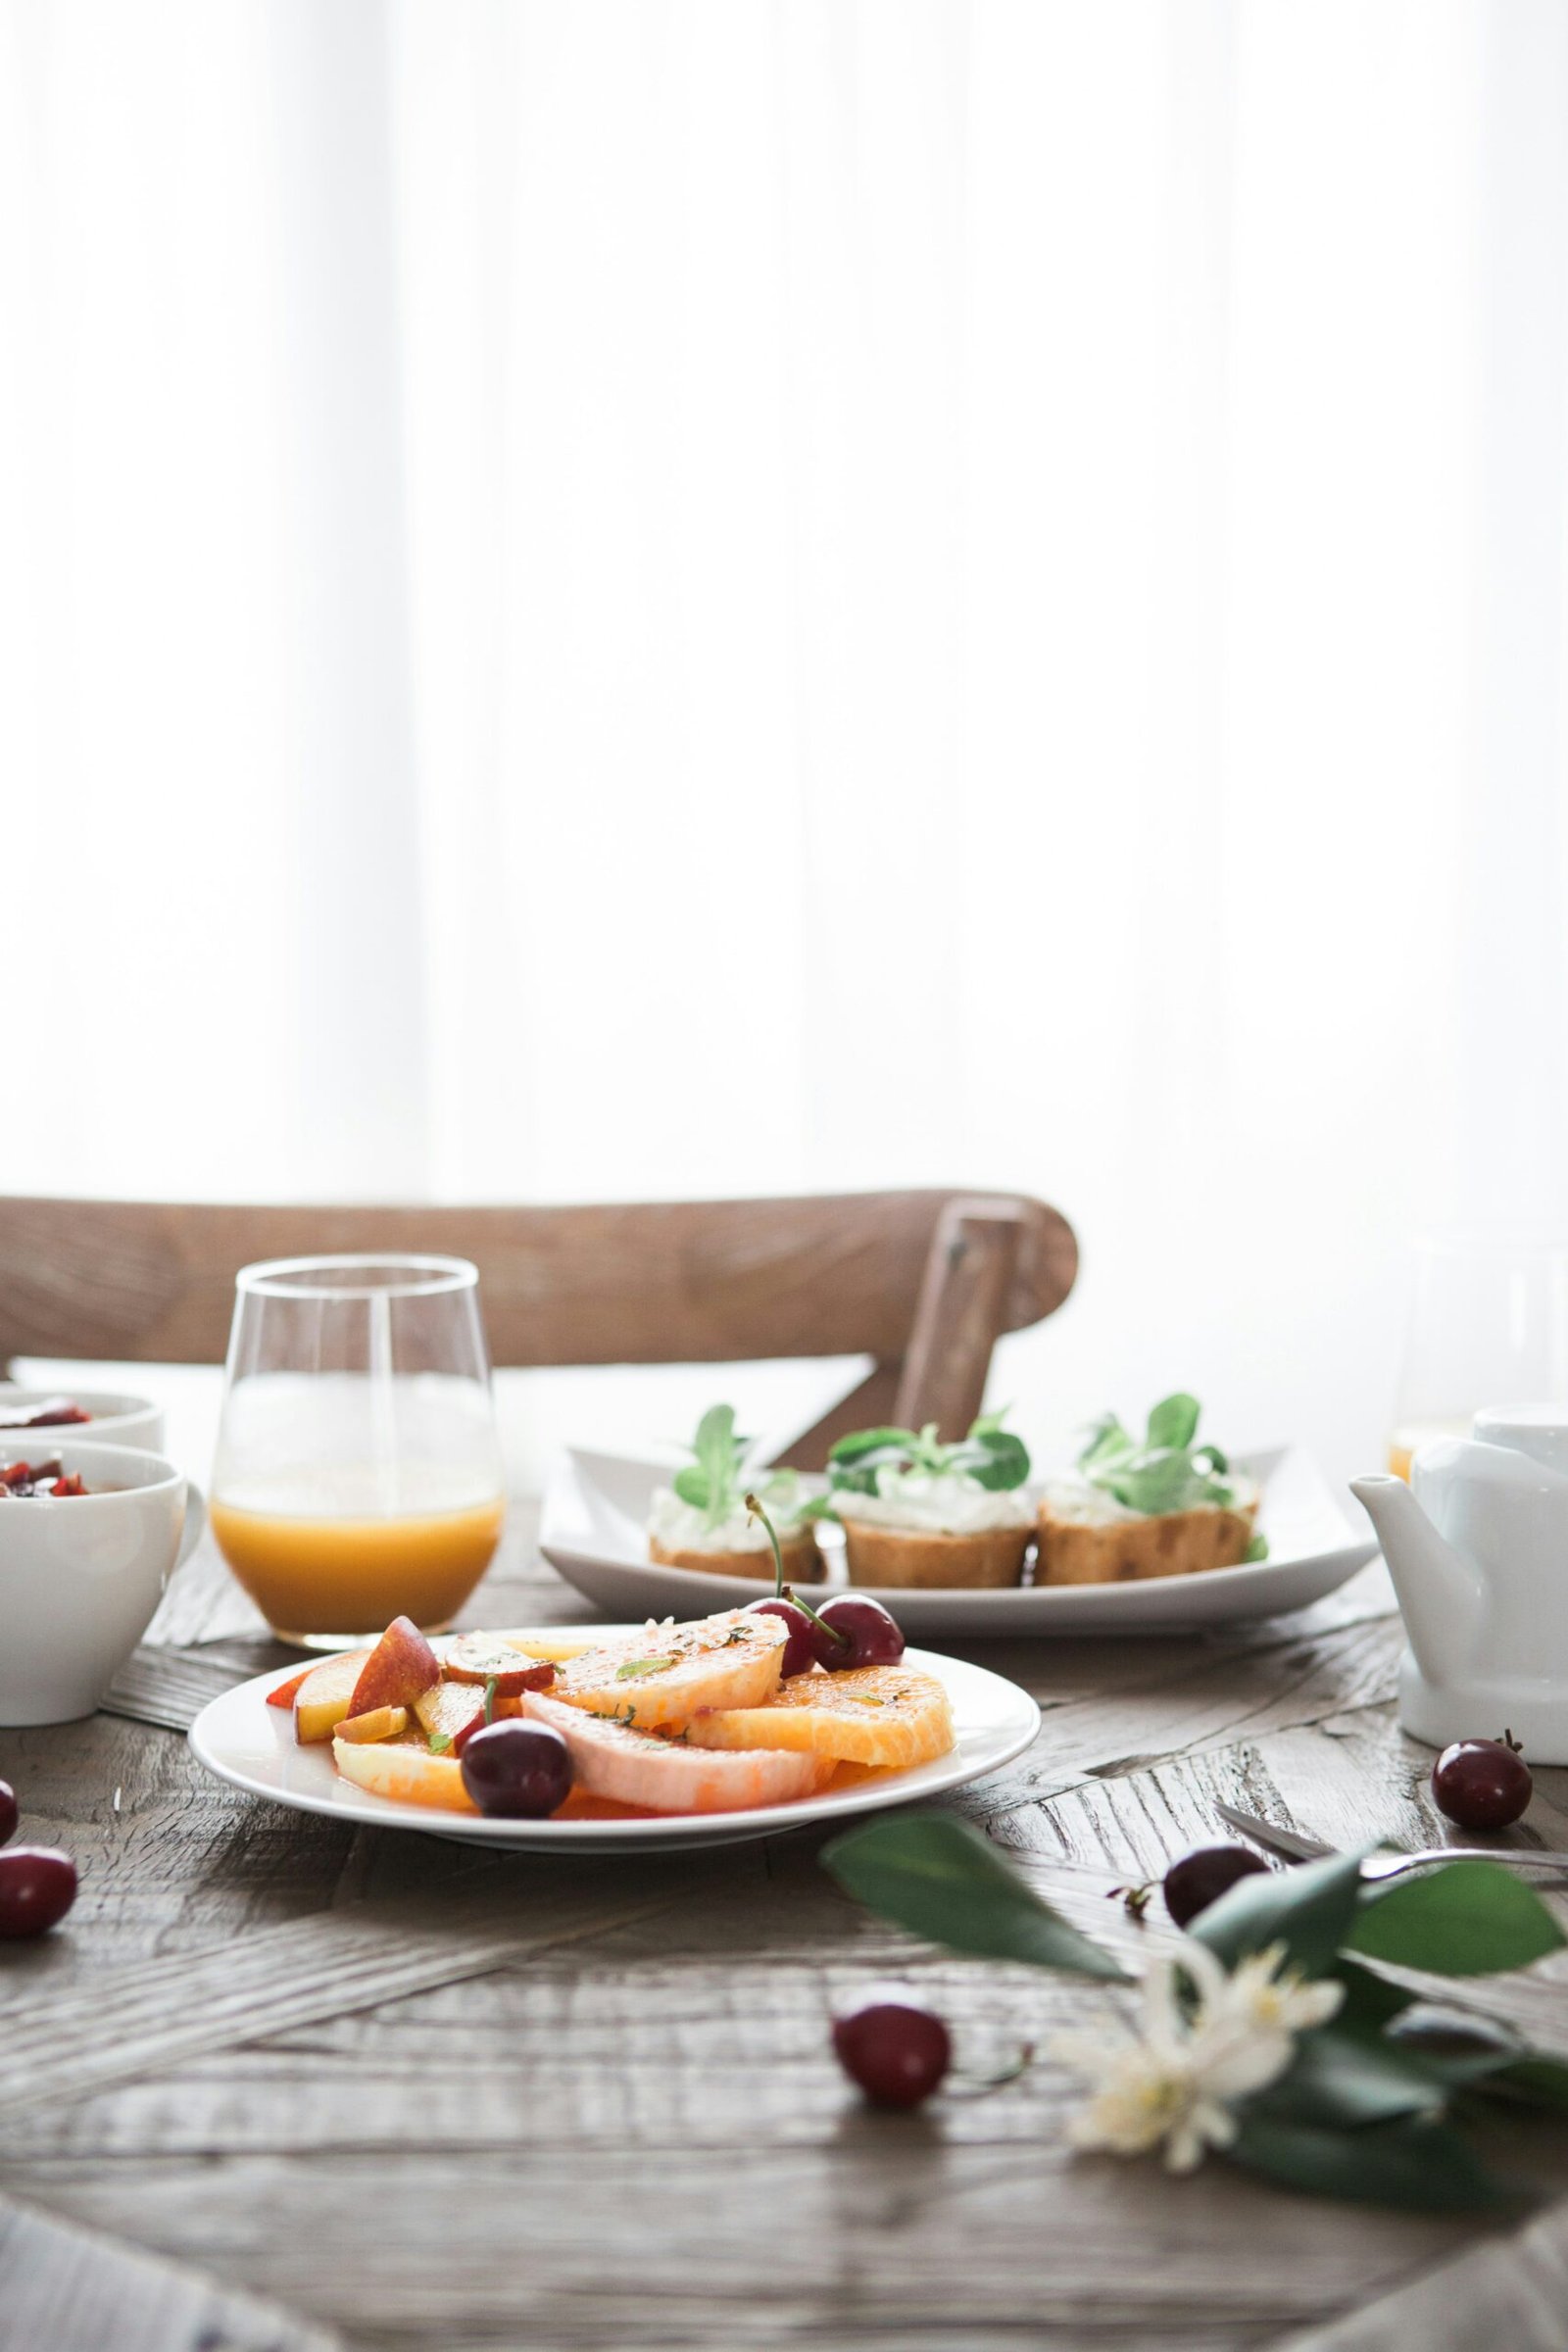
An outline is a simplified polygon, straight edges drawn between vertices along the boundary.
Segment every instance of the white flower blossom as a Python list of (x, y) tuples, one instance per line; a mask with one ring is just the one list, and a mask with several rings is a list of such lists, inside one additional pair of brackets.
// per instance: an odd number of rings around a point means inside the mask
[[(1086, 2033), (1058, 2037), (1053, 2052), (1095, 2082), (1095, 2093), (1068, 2129), (1075, 2146), (1131, 2155), (1163, 2146), (1166, 2168), (1179, 2174), (1194, 2170), (1209, 2147), (1226, 2147), (1237, 2137), (1236, 2104), (1278, 2079), (1292, 2063), (1295, 2034), (1322, 2022), (1340, 2006), (1342, 1987), (1302, 1983), (1295, 1970), (1281, 1974), (1285, 1948), (1276, 1945), (1242, 1962), (1232, 1977), (1203, 1944), (1189, 1939), (1179, 1953), (1158, 1960), (1144, 1979), (1134, 2038)], [(1196, 2005), (1185, 2009), (1179, 1984), (1184, 1977), (1197, 1994)]]

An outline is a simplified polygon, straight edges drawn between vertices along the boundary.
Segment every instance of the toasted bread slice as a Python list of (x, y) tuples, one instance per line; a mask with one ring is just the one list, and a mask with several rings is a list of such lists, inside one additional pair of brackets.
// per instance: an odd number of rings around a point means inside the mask
[(907, 1768), (948, 1752), (954, 1744), (953, 1717), (946, 1690), (936, 1677), (902, 1663), (857, 1667), (835, 1674), (816, 1669), (790, 1679), (761, 1706), (699, 1715), (689, 1726), (685, 1737), (690, 1745), (717, 1748), (786, 1748), (881, 1769)]
[[(648, 1540), (650, 1560), (657, 1564), (669, 1565), (708, 1574), (772, 1582), (776, 1571), (770, 1547), (724, 1550), (710, 1550), (667, 1546), (651, 1533)], [(821, 1556), (809, 1528), (779, 1540), (785, 1580), (794, 1583), (813, 1584), (820, 1581), (824, 1572)]]
[(778, 1617), (731, 1610), (694, 1621), (622, 1637), (574, 1658), (558, 1673), (552, 1695), (597, 1714), (632, 1721), (639, 1730), (680, 1727), (702, 1708), (757, 1706), (777, 1688), (789, 1630)]
[(962, 1535), (898, 1530), (845, 1519), (846, 1554), (850, 1582), (858, 1588), (1004, 1588), (1019, 1584), (1032, 1531), (1028, 1525)]
[(1048, 1500), (1041, 1503), (1038, 1520), (1037, 1584), (1088, 1584), (1177, 1576), (1242, 1564), (1252, 1540), (1258, 1505), (1256, 1496), (1226, 1509), (1208, 1505), (1148, 1517), (1090, 1520), (1057, 1515)]

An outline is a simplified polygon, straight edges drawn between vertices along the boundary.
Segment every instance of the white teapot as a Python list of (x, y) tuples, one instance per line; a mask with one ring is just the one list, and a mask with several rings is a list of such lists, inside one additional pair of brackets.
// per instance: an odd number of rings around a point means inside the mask
[(1508, 1729), (1534, 1764), (1568, 1764), (1568, 1406), (1491, 1407), (1476, 1415), (1472, 1440), (1437, 1440), (1416, 1451), (1409, 1486), (1396, 1476), (1370, 1475), (1350, 1483), (1373, 1522), (1394, 1581), (1409, 1642), (1399, 1677), (1399, 1713), (1405, 1730), (1437, 1746), (1461, 1738), (1499, 1738)]

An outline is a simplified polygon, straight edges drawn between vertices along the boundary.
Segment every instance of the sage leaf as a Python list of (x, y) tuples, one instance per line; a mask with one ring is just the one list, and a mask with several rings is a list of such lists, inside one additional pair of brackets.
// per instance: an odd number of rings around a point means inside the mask
[(1148, 1447), (1185, 1449), (1193, 1444), (1201, 1409), (1197, 1398), (1185, 1393), (1176, 1393), (1155, 1404), (1149, 1416), (1147, 1434)]
[(837, 1838), (822, 1849), (821, 1862), (838, 1884), (871, 1910), (911, 1933), (970, 1955), (1015, 1961), (1111, 1981), (1126, 1981), (1124, 1972), (1110, 1954), (1078, 1931), (1037, 1894), (978, 1830), (950, 1813), (914, 1813), (881, 1819)]
[(1391, 2041), (1341, 2032), (1332, 2023), (1301, 2035), (1291, 2068), (1278, 2082), (1249, 2103), (1249, 2113), (1295, 2125), (1353, 2129), (1410, 2115), (1441, 2113), (1447, 2096), (1445, 2082), (1426, 2068), (1414, 2052), (1406, 2052)]
[(1292, 2188), (1314, 2194), (1408, 2210), (1454, 2211), (1494, 2209), (1518, 2202), (1517, 2194), (1488, 2171), (1466, 2138), (1447, 2123), (1410, 2119), (1348, 2132), (1282, 2122), (1248, 2111), (1228, 2154), (1233, 2162)]
[(1361, 1854), (1350, 1852), (1266, 1874), (1254, 1874), (1238, 1882), (1195, 1920), (1188, 1932), (1210, 1948), (1230, 1969), (1245, 1955), (1282, 1942), (1290, 1961), (1305, 1976), (1328, 1975), (1355, 1915)]
[(1536, 1890), (1496, 1863), (1462, 1860), (1408, 1877), (1365, 1894), (1346, 1943), (1348, 1948), (1389, 1964), (1452, 1976), (1490, 1975), (1519, 1968), (1563, 1947), (1565, 1938), (1550, 1911)]

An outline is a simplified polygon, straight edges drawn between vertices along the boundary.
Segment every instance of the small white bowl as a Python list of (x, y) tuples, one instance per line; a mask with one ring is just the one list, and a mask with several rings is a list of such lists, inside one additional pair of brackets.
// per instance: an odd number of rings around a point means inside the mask
[(162, 1408), (150, 1400), (125, 1394), (99, 1392), (62, 1385), (48, 1388), (0, 1383), (0, 1415), (31, 1406), (35, 1409), (63, 1397), (90, 1415), (87, 1422), (47, 1425), (41, 1428), (0, 1428), (0, 1459), (29, 1458), (26, 1448), (79, 1436), (88, 1443), (133, 1446), (158, 1453), (164, 1445), (164, 1417)]
[(0, 1502), (0, 1725), (11, 1727), (67, 1722), (91, 1714), (115, 1674), (145, 1631), (170, 1576), (195, 1546), (206, 1521), (201, 1495), (168, 1460), (152, 1452), (75, 1441), (65, 1429), (31, 1433), (60, 1441), (28, 1452), (7, 1446), (0, 1459), (61, 1458), (65, 1474), (78, 1473), (89, 1491), (85, 1495), (12, 1497)]

